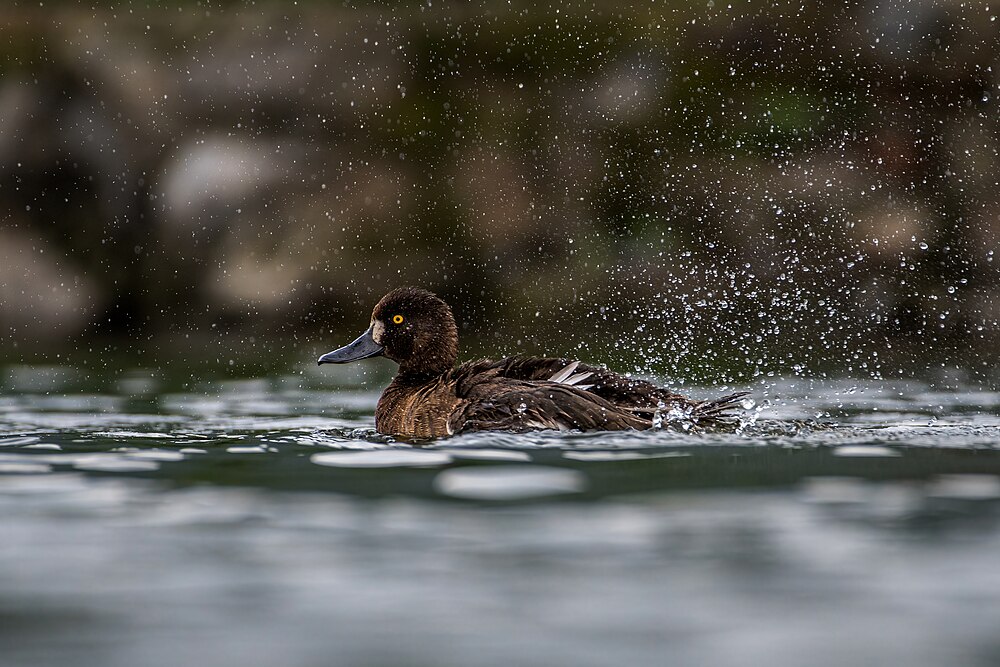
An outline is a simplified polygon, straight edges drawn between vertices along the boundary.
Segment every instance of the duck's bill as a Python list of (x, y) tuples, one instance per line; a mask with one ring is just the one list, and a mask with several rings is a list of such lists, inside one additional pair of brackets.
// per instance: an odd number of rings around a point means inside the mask
[(370, 328), (350, 344), (321, 356), (318, 360), (318, 364), (339, 364), (352, 362), (381, 355), (385, 348), (378, 344), (372, 336), (372, 329)]

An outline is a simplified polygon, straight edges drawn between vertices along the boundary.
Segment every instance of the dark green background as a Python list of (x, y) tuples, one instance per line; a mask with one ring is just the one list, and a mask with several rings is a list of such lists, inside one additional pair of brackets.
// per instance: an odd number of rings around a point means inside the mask
[(997, 10), (981, 3), (710, 2), (582, 3), (227, 4), (7, 3), (3, 8), (0, 95), (0, 336), (7, 361), (91, 359), (92, 365), (206, 363), (247, 373), (299, 363), (363, 330), (376, 298), (394, 285), (419, 284), (439, 292), (456, 306), (467, 353), (570, 353), (637, 370), (708, 382), (776, 374), (900, 375), (942, 364), (967, 368), (973, 381), (992, 381), (999, 263), (992, 260), (1000, 225), (1000, 122), (995, 97), (1000, 61)]

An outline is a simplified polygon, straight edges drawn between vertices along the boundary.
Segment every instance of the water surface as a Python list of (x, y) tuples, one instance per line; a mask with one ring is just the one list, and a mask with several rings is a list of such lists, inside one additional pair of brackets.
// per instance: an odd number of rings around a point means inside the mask
[(310, 374), (243, 380), (169, 382), (143, 368), (98, 382), (66, 368), (10, 367), (0, 399), (0, 637), (5, 665), (431, 665), (691, 665), (996, 664), (1000, 659), (1000, 574), (995, 565), (1000, 548), (1000, 394), (972, 386), (944, 391), (919, 381), (788, 381), (756, 387), (741, 428), (722, 433), (692, 432), (679, 427), (654, 432), (609, 434), (477, 434), (415, 445), (377, 435), (370, 427), (377, 394), (357, 377), (337, 388)]

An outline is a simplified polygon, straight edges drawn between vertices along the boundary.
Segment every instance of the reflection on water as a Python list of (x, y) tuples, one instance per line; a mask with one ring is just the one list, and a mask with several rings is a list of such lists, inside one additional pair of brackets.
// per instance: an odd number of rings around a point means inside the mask
[(1000, 540), (1000, 395), (967, 388), (959, 393), (936, 392), (916, 383), (891, 387), (853, 381), (768, 387), (767, 406), (753, 426), (727, 433), (477, 434), (414, 446), (378, 435), (371, 428), (376, 393), (325, 387), (310, 377), (204, 383), (195, 388), (165, 387), (149, 372), (135, 372), (99, 387), (66, 369), (10, 370), (0, 400), (0, 639), (4, 665), (391, 665), (459, 665), (996, 664), (1000, 659), (1000, 574), (995, 566)]
[(519, 466), (462, 467), (444, 471), (435, 477), (435, 489), (442, 494), (453, 497), (486, 500), (510, 500), (543, 497), (562, 494), (580, 493), (587, 489), (587, 476), (580, 471), (544, 466)]

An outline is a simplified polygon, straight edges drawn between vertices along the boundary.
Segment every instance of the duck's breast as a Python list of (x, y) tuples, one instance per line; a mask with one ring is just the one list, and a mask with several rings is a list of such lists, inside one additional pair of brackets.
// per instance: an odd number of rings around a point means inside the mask
[(452, 434), (452, 430), (449, 426), (449, 418), (462, 401), (456, 397), (453, 386), (440, 380), (412, 386), (398, 386), (394, 383), (387, 388), (380, 399), (376, 411), (376, 431), (385, 434), (418, 438), (447, 436)]

